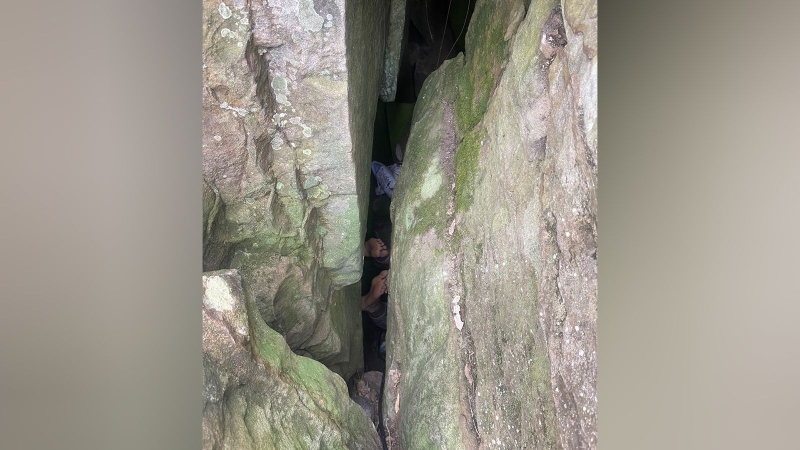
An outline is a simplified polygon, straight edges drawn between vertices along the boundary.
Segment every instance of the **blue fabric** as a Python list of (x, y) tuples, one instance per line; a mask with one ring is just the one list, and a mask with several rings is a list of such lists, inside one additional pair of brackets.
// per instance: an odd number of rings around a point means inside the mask
[(395, 185), (396, 179), (399, 175), (400, 169), (400, 165), (394, 164), (388, 167), (381, 163), (373, 160), (372, 165), (372, 171), (377, 181), (376, 195), (381, 195), (386, 194), (391, 199)]

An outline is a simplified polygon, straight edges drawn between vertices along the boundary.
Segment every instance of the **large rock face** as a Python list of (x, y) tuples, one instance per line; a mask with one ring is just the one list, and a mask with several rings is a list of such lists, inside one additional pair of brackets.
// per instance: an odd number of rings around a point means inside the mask
[(389, 0), (361, 1), (329, 0), (204, 0), (203, 49), (203, 74), (204, 271), (233, 267), (242, 273), (245, 290), (254, 297), (266, 322), (284, 335), (292, 350), (314, 357), (348, 378), (362, 364), (360, 356), (361, 339), (358, 288), (344, 288), (357, 282), (361, 274), (361, 245), (365, 230), (373, 120), (384, 73), (384, 48), (389, 18)]
[(343, 380), (318, 362), (292, 353), (280, 335), (265, 324), (253, 302), (246, 300), (237, 270), (206, 273), (203, 277), (203, 360), (204, 372), (203, 449), (227, 448), (240, 450), (253, 449), (382, 449), (377, 431), (359, 406), (350, 400)]
[(402, 449), (475, 448), (596, 448), (596, 201), (597, 121), (596, 96), (597, 64), (596, 1), (588, 1), (558, 1), (478, 0), (466, 39), (466, 54), (448, 61), (427, 79), (417, 103), (403, 169), (396, 185), (392, 207), (394, 230), (387, 341), (387, 372), (383, 410), (389, 447)]

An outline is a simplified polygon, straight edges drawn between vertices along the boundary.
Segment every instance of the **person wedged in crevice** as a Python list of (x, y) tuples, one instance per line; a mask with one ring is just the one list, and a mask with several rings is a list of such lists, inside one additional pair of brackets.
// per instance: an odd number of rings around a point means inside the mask
[[(362, 311), (366, 311), (373, 323), (382, 329), (386, 330), (386, 316), (388, 297), (388, 276), (391, 260), (391, 223), (387, 220), (376, 220), (373, 235), (365, 241), (364, 248), (365, 263), (364, 268), (364, 277), (362, 283)], [(369, 284), (365, 283), (369, 279)]]
[(391, 225), (387, 219), (373, 217), (373, 230), (364, 243), (364, 266), (362, 280), (362, 292), (361, 303), (364, 337), (364, 348), (365, 370), (385, 371), (385, 339), (388, 315), (388, 281), (391, 253)]
[(364, 247), (364, 257), (371, 257), (375, 265), (383, 269), (388, 269), (390, 261), (390, 253), (385, 243), (380, 238), (374, 237), (366, 240)]
[(362, 311), (366, 312), (374, 324), (384, 330), (386, 329), (388, 307), (386, 302), (382, 301), (381, 298), (384, 294), (387, 294), (388, 288), (387, 280), (388, 276), (388, 270), (384, 270), (372, 279), (370, 291), (362, 296), (361, 305)]

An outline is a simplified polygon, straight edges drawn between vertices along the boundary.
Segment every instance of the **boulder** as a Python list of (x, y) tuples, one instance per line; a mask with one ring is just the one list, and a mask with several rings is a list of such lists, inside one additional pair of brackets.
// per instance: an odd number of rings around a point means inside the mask
[(293, 350), (323, 362), (346, 378), (359, 369), (361, 340), (358, 291), (346, 288), (360, 279), (370, 176), (369, 166), (375, 110), (384, 77), (384, 53), (389, 17), (389, 0), (362, 2), (339, 0), (203, 0), (203, 187), (204, 271), (233, 268), (240, 270), (245, 291), (254, 298), (265, 321), (284, 336)]
[(351, 398), (361, 407), (365, 414), (373, 423), (377, 427), (380, 421), (379, 414), (380, 395), (383, 373), (378, 371), (371, 371), (365, 373), (356, 379), (351, 392)]
[(237, 270), (223, 270), (203, 274), (203, 366), (204, 372), (203, 395), (203, 449), (229, 448), (239, 450), (254, 449), (382, 449), (380, 439), (373, 425), (356, 403), (350, 400), (344, 381), (317, 361), (293, 354), (281, 336), (264, 322), (254, 302), (248, 299)]
[(425, 81), (415, 110), (402, 171), (396, 183), (392, 205), (393, 245), (383, 411), (387, 444), (395, 449), (482, 448), (596, 448), (596, 334), (597, 42), (596, 1), (478, 0), (467, 32), (465, 53), (446, 62)]

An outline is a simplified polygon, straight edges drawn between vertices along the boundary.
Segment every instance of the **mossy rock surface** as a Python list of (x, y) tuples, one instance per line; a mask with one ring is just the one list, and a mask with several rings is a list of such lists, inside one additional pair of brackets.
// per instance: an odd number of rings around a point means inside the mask
[(363, 367), (363, 359), (352, 350), (361, 348), (361, 339), (352, 332), (360, 328), (360, 314), (352, 307), (359, 304), (358, 295), (345, 299), (341, 296), (355, 291), (345, 288), (359, 282), (362, 268), (361, 247), (365, 233), (373, 123), (385, 69), (384, 48), (389, 28), (390, 0), (359, 2), (339, 0), (247, 2), (203, 0), (203, 185), (204, 267), (206, 271), (228, 268), (239, 268), (246, 293), (255, 298), (266, 322), (284, 336), (293, 350), (325, 362), (346, 378)]
[(566, 22), (559, 1), (478, 1), (467, 33), (465, 54), (448, 61), (427, 79), (416, 107), (403, 169), (395, 189), (392, 213), (394, 228), (390, 286), (387, 376), (383, 410), (392, 448), (596, 448), (596, 6), (591, 2), (565, 2)]
[(281, 335), (267, 326), (253, 301), (247, 299), (237, 270), (225, 270), (203, 274), (203, 325), (204, 398), (203, 419), (203, 448), (269, 449), (382, 449), (377, 431), (358, 405), (351, 401), (343, 380), (320, 363), (308, 358), (295, 355), (286, 344)]

